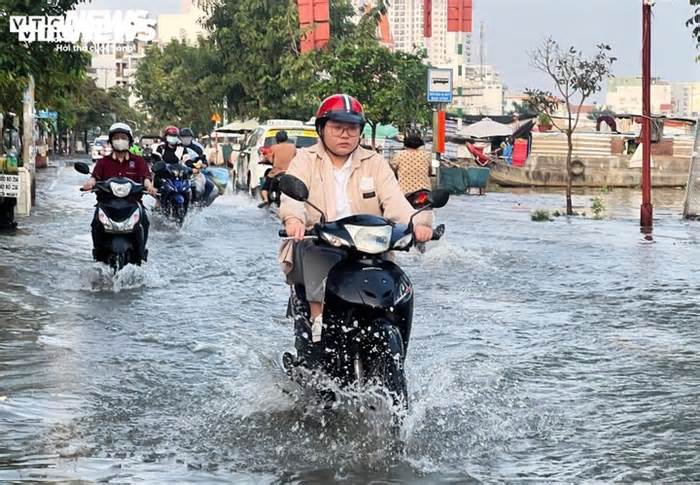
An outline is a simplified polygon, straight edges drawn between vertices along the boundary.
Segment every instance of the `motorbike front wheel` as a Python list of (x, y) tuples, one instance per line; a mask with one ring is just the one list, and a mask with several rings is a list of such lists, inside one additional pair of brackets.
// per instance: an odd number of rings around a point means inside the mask
[(178, 226), (182, 226), (184, 222), (186, 211), (185, 207), (181, 205), (180, 205), (173, 207), (173, 215), (176, 222)]
[(399, 406), (406, 409), (408, 408), (408, 394), (403, 362), (404, 357), (403, 342), (398, 329), (392, 326), (385, 325), (381, 333), (383, 340), (383, 344), (378, 352), (372, 355), (367, 364), (365, 377), (368, 382), (372, 382), (386, 389), (393, 402), (394, 406)]
[(114, 254), (109, 259), (110, 268), (111, 267), (114, 274), (115, 274), (122, 269), (128, 264), (129, 264), (131, 260), (131, 256), (129, 252)]

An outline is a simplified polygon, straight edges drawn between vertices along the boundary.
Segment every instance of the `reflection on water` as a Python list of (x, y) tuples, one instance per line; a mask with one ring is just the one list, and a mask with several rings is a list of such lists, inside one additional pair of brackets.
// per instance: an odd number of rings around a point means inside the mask
[(424, 253), (397, 257), (414, 282), (416, 294), (415, 324), (407, 364), (411, 405), (397, 440), (389, 438), (386, 415), (371, 412), (372, 395), (352, 395), (333, 411), (323, 411), (307, 393), (288, 381), (276, 362), (280, 353), (292, 346), (291, 328), (284, 318), (286, 291), (276, 262), (277, 222), (244, 196), (225, 196), (207, 211), (194, 215), (180, 232), (154, 222), (149, 262), (142, 268), (130, 267), (115, 277), (90, 260), (89, 222), (92, 200), (77, 195), (78, 174), (49, 170), (39, 173), (38, 209), (15, 236), (0, 236), (0, 481), (77, 480), (127, 482), (359, 482), (380, 481), (431, 483), (442, 481), (535, 479), (544, 481), (619, 480), (700, 481), (698, 392), (700, 381), (699, 278), (691, 263), (700, 257), (700, 225), (680, 220), (683, 191), (654, 191), (655, 225), (652, 244), (638, 230), (640, 194), (631, 190), (595, 191), (574, 195), (575, 206), (589, 212), (591, 197), (600, 196), (605, 207), (604, 221), (588, 217), (558, 218), (552, 223), (530, 222), (530, 211), (541, 208), (553, 211), (564, 206), (563, 191), (518, 191), (454, 198), (437, 216), (447, 227), (447, 236)]

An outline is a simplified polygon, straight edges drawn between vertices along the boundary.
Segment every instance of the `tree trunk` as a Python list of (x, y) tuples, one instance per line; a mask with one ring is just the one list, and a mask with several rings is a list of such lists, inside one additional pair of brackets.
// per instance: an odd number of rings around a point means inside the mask
[(568, 216), (573, 216), (572, 199), (572, 180), (571, 167), (573, 148), (572, 131), (567, 129), (567, 141), (568, 145), (566, 165), (567, 180), (566, 193), (566, 212)]

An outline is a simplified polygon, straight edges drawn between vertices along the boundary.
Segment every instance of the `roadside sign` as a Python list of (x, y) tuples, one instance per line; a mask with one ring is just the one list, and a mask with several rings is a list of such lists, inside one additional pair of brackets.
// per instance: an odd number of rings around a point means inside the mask
[(19, 188), (20, 184), (19, 179), (19, 175), (0, 174), (0, 197), (10, 197), (17, 198), (19, 195)]
[(211, 118), (210, 118), (212, 122), (217, 123), (221, 122), (221, 117), (218, 113), (214, 113)]
[(427, 95), (427, 101), (431, 103), (452, 103), (452, 69), (447, 69), (429, 68), (428, 72)]
[(56, 120), (57, 118), (57, 112), (53, 111), (40, 110), (38, 111), (37, 112), (37, 118), (42, 119), (47, 119)]

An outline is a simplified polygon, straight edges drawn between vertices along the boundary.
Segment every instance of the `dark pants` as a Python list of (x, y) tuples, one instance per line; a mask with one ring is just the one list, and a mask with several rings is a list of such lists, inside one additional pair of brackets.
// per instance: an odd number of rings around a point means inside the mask
[(320, 303), (324, 301), (325, 293), (326, 280), (331, 268), (346, 257), (346, 251), (326, 246), (317, 245), (310, 239), (294, 243), (294, 259), (292, 271), (289, 276), (289, 280), (296, 285), (304, 285), (307, 299), (310, 302)]
[(4, 198), (0, 197), (0, 229), (12, 229), (16, 227), (14, 216), (14, 210), (18, 199), (8, 197)]

